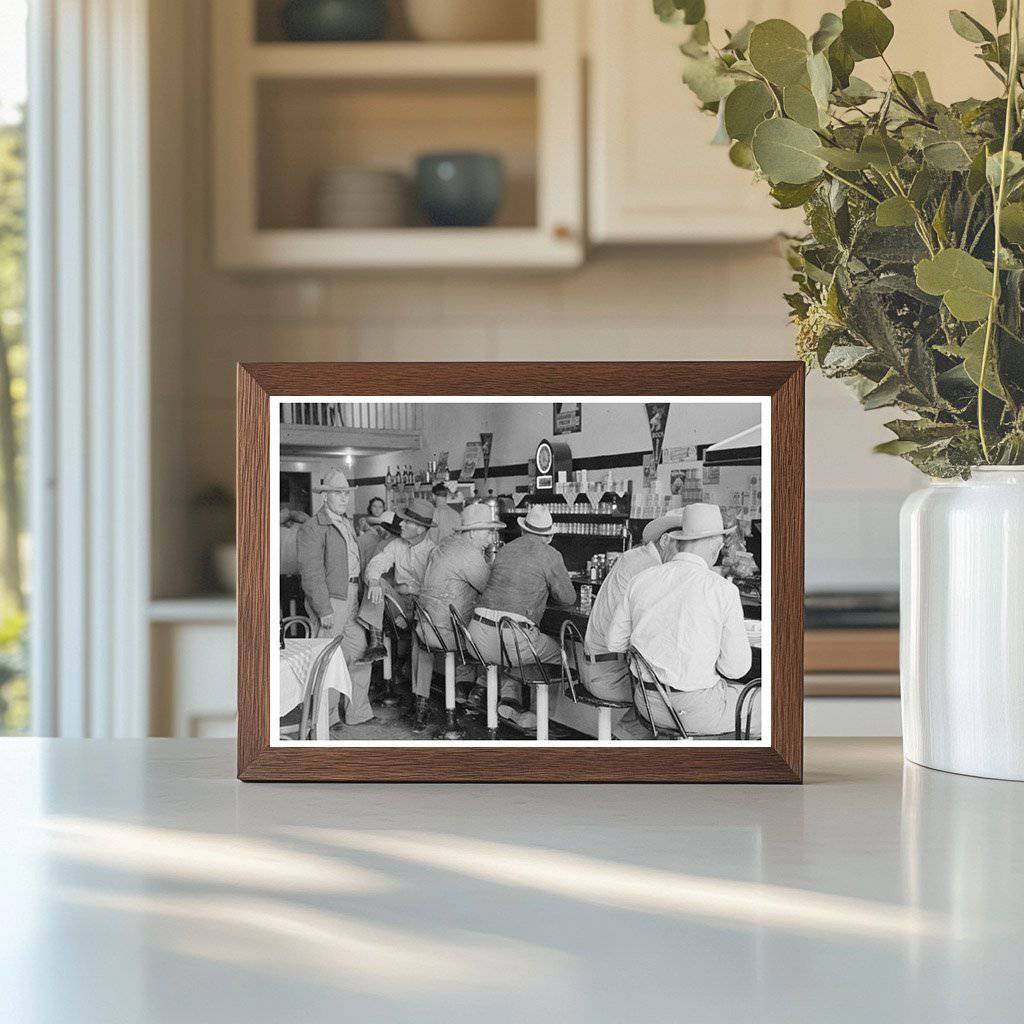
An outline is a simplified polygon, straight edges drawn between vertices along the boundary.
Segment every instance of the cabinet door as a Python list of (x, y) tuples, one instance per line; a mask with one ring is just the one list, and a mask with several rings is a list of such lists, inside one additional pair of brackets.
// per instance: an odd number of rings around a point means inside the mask
[[(589, 15), (589, 189), (591, 241), (599, 242), (687, 242), (730, 241), (763, 238), (800, 226), (799, 211), (783, 213), (772, 206), (764, 183), (754, 183), (750, 173), (730, 164), (726, 147), (709, 144), (716, 130), (715, 119), (699, 111), (694, 97), (682, 82), (679, 44), (688, 37), (689, 27), (662, 24), (654, 14), (650, 0), (591, 0)], [(804, 0), (740, 0), (711, 8), (716, 39), (723, 28), (738, 29), (747, 19), (788, 18), (808, 32), (817, 26), (821, 5)]]

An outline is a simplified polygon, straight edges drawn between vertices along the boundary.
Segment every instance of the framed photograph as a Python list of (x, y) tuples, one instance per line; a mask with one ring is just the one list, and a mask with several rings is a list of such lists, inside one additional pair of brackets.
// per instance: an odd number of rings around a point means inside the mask
[[(238, 776), (245, 781), (302, 781), (800, 782), (802, 776), (804, 367), (798, 362), (640, 362), (636, 363), (384, 363), (246, 364), (238, 366)], [(578, 431), (559, 441), (557, 466), (546, 476), (531, 475), (532, 460), (551, 429), (551, 409), (576, 410)], [(470, 480), (437, 453), (459, 451), (475, 437), (488, 438), (488, 464), (477, 462)], [(653, 471), (668, 451), (686, 450), (686, 475)]]

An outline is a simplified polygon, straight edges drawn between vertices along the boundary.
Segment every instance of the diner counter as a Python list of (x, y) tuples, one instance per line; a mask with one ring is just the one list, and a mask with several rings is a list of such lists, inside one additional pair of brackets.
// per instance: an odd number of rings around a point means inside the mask
[(693, 1021), (943, 1024), (1000, 1024), (1020, 1018), (1024, 987), (1019, 955), (1024, 937), (1024, 785), (943, 774), (904, 763), (897, 740), (808, 740), (804, 786), (239, 784), (231, 741), (103, 741), (0, 739), (0, 900), (7, 924), (0, 932), (0, 1020), (28, 1024), (143, 1024), (375, 1021), (491, 1024), (553, 1018), (562, 1022)]

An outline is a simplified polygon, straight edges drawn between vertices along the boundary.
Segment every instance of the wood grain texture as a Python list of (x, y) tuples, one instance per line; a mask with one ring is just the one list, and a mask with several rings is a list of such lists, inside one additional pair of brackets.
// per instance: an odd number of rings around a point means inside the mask
[[(238, 367), (237, 520), (239, 563), (238, 604), (238, 778), (247, 781), (744, 782), (799, 782), (802, 778), (803, 730), (803, 644), (804, 368), (800, 362), (651, 362), (619, 363), (301, 363), (243, 364)], [(512, 395), (525, 397), (551, 394), (591, 396), (614, 395), (686, 396), (770, 396), (772, 408), (772, 738), (770, 747), (694, 748), (682, 743), (652, 744), (648, 747), (514, 747), (468, 744), (450, 747), (271, 747), (269, 693), (269, 395)]]

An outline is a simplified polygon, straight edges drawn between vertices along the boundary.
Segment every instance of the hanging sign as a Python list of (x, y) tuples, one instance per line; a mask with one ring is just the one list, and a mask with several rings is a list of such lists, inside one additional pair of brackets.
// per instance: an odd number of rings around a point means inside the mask
[(651, 437), (655, 466), (662, 462), (662, 448), (664, 440), (669, 407), (669, 403), (646, 403), (646, 409)]

